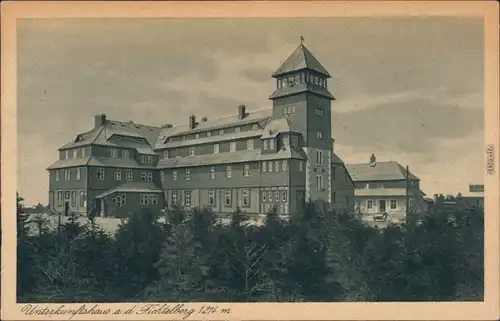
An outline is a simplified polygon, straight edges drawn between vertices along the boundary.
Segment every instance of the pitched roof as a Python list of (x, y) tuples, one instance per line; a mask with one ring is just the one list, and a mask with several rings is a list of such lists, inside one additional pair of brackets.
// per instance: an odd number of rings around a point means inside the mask
[(79, 157), (77, 158), (59, 160), (54, 163), (47, 168), (47, 170), (56, 169), (66, 168), (83, 166), (87, 165), (90, 159), (90, 157)]
[(300, 70), (307, 69), (313, 70), (328, 77), (332, 77), (329, 73), (314, 56), (302, 43), (297, 48), (283, 63), (272, 75), (274, 77), (285, 74)]
[(222, 135), (206, 137), (202, 137), (197, 139), (190, 139), (165, 143), (156, 145), (156, 149), (171, 148), (200, 145), (202, 144), (215, 143), (231, 140), (250, 138), (259, 138), (262, 134), (262, 128), (257, 130), (252, 130), (244, 131), (236, 133), (230, 133)]
[(304, 159), (302, 153), (292, 149), (280, 150), (276, 153), (262, 154), (260, 149), (248, 150), (234, 152), (230, 153), (210, 154), (192, 156), (175, 158), (160, 159), (157, 168), (176, 168), (180, 167), (203, 166), (232, 163), (252, 162), (257, 161), (276, 160), (293, 158), (294, 159)]
[[(406, 169), (398, 163), (394, 161), (390, 161), (388, 162), (362, 163), (363, 164), (346, 164), (346, 167), (350, 175), (354, 181), (381, 181), (402, 180), (406, 179)], [(413, 180), (419, 180), (419, 178), (409, 171), (409, 178)]]
[(102, 193), (96, 196), (96, 198), (101, 198), (110, 195), (114, 193), (124, 192), (141, 193), (162, 193), (162, 189), (161, 189), (154, 184), (150, 182), (126, 182), (126, 183)]
[(198, 122), (196, 128), (190, 130), (188, 121), (184, 124), (176, 125), (171, 128), (162, 128), (156, 142), (156, 148), (161, 148), (165, 139), (171, 137), (196, 133), (205, 131), (225, 128), (239, 126), (252, 123), (267, 121), (272, 114), (272, 108), (268, 108), (245, 113), (247, 115), (242, 119), (240, 119), (237, 113), (211, 119), (204, 121)]
[[(85, 133), (78, 134), (75, 139), (58, 149), (60, 150), (74, 148), (91, 144), (111, 146), (135, 148), (140, 154), (155, 154), (153, 148), (160, 133), (161, 128), (155, 126), (112, 120), (108, 119), (103, 126), (93, 129)], [(109, 140), (114, 135), (131, 137), (132, 138), (141, 138), (145, 140), (147, 144), (133, 143), (123, 141)]]
[(152, 165), (143, 165), (138, 163), (135, 159), (131, 158), (125, 158), (103, 157), (96, 157), (92, 156), (86, 165), (91, 166), (107, 167), (128, 168), (134, 168), (151, 169), (155, 169), (156, 167)]

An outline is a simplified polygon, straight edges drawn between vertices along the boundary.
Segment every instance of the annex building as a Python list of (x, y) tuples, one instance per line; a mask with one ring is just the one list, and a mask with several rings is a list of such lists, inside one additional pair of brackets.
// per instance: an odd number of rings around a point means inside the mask
[(103, 216), (125, 216), (142, 208), (157, 210), (178, 206), (185, 208), (210, 207), (216, 213), (233, 213), (238, 207), (248, 214), (263, 214), (275, 207), (280, 214), (287, 215), (302, 208), (307, 199), (340, 211), (354, 209), (354, 184), (342, 160), (335, 154), (332, 134), (332, 103), (335, 99), (328, 89), (329, 73), (304, 45), (300, 44), (272, 76), (277, 83), (269, 98), (272, 102), (271, 108), (252, 110), (243, 105), (236, 107), (234, 114), (213, 119), (191, 115), (185, 124), (158, 127), (108, 119), (105, 114), (96, 115), (93, 128), (87, 132), (78, 134), (68, 143), (59, 149), (59, 159), (49, 167), (49, 204), (52, 212), (67, 215), (73, 213), (86, 215), (92, 208)]

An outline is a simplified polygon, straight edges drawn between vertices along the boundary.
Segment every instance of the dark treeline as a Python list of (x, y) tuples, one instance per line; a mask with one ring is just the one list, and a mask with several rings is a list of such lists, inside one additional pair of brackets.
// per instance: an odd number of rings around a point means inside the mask
[(178, 209), (168, 213), (165, 223), (157, 221), (155, 213), (146, 212), (133, 214), (128, 221), (121, 223), (115, 235), (110, 236), (96, 226), (91, 217), (88, 224), (82, 225), (74, 218), (54, 229), (46, 229), (41, 222), (37, 233), (28, 233), (28, 215), (23, 211), (22, 198), (18, 198), (18, 278), (17, 282), (18, 302), (54, 302), (197, 301), (225, 302), (362, 301), (442, 301), (483, 299), (483, 209), (472, 209), (453, 212), (442, 210), (426, 216), (418, 223), (390, 225), (385, 229), (370, 227), (363, 223), (359, 217), (349, 213), (322, 213), (309, 204), (303, 213), (283, 222), (274, 212), (268, 214), (262, 227), (249, 225), (247, 216), (240, 212), (234, 213), (231, 223), (223, 225), (218, 223), (214, 214), (207, 210), (194, 210), (188, 214)]

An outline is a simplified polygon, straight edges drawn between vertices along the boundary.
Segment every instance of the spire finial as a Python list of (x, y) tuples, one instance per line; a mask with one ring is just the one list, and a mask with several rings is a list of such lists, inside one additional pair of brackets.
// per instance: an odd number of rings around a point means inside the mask
[(300, 40), (301, 46), (303, 44), (304, 40), (303, 36), (300, 36)]

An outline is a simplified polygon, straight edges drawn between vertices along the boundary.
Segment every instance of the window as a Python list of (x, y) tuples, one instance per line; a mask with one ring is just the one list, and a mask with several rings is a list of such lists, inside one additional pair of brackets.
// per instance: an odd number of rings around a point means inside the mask
[(75, 149), (73, 151), (73, 158), (77, 158), (78, 156), (78, 151), (79, 150)]
[(113, 203), (115, 203), (116, 207), (121, 207), (125, 205), (126, 203), (126, 194), (119, 194), (112, 198)]
[(268, 201), (271, 202), (272, 202), (273, 198), (272, 197), (272, 192), (270, 191), (266, 194), (268, 194)]
[(226, 178), (231, 178), (232, 176), (232, 170), (231, 165), (227, 165), (226, 168)]
[(132, 181), (133, 179), (133, 171), (131, 169), (127, 169), (126, 172), (126, 180), (128, 181)]
[(225, 195), (224, 197), (225, 203), (224, 203), (226, 207), (227, 207), (231, 206), (232, 202), (232, 198), (231, 191), (225, 191), (224, 195)]
[(293, 134), (290, 138), (292, 148), (293, 147), (297, 147), (298, 145), (298, 137), (294, 135)]
[(100, 180), (104, 180), (105, 175), (105, 171), (104, 168), (97, 168), (97, 179)]
[(321, 132), (317, 132), (317, 139), (323, 139), (323, 133)]
[(70, 169), (66, 169), (65, 172), (65, 180), (67, 181), (71, 180), (71, 173)]
[(251, 127), (252, 130), (257, 130), (259, 128), (258, 124), (252, 124)]
[(235, 133), (239, 133), (240, 131), (240, 127), (235, 127)]
[(283, 160), (282, 163), (282, 169), (283, 171), (287, 171), (288, 165), (288, 164), (287, 160)]
[(242, 206), (245, 207), (249, 207), (250, 205), (250, 195), (249, 190), (242, 190)]
[(62, 205), (62, 201), (63, 197), (62, 192), (58, 191), (60, 192), (57, 192), (57, 202), (58, 206), (61, 206)]
[(284, 108), (283, 113), (285, 115), (289, 115), (295, 112), (295, 106), (288, 106)]
[(59, 170), (55, 170), (55, 180), (58, 181), (59, 181)]
[(72, 191), (71, 194), (71, 204), (74, 208), (76, 205), (76, 191)]
[(247, 140), (247, 150), (251, 150), (254, 149), (254, 142), (251, 138), (250, 140)]
[(200, 138), (200, 134), (198, 133), (195, 134), (195, 139), (199, 139)]
[(86, 147), (88, 148), (83, 148), (83, 156), (90, 156), (90, 147)]
[(65, 152), (65, 159), (69, 159), (69, 152), (67, 149)]
[(140, 194), (140, 205), (148, 205), (149, 201), (148, 203), (148, 194)]
[(211, 134), (213, 134), (209, 131), (206, 133), (207, 137), (211, 137)]
[(118, 150), (116, 149), (111, 149), (111, 157), (118, 157)]
[(177, 172), (175, 169), (172, 173), (172, 178), (175, 182), (177, 179)]
[(208, 193), (208, 201), (209, 205), (214, 206), (215, 206), (216, 202), (215, 204), (215, 191), (213, 190), (209, 190)]
[(174, 191), (172, 193), (172, 205), (174, 205), (174, 206), (178, 204), (178, 200), (177, 193), (178, 192)]
[(265, 162), (262, 162), (262, 172), (267, 172), (267, 162), (263, 161)]
[(269, 148), (270, 150), (274, 150), (275, 148), (275, 139), (270, 139), (269, 142)]
[(156, 194), (151, 194), (149, 197), (150, 200), (150, 204), (154, 205), (158, 204), (158, 195)]
[(121, 178), (121, 173), (122, 175), (121, 169), (116, 169), (114, 173), (114, 178), (115, 180), (119, 181), (123, 178)]
[(190, 147), (189, 150), (189, 156), (194, 156), (195, 155), (195, 151), (194, 147)]
[(189, 191), (185, 191), (184, 194), (184, 205), (187, 206), (191, 206), (191, 192)]
[(332, 203), (335, 204), (336, 204), (336, 192), (333, 192), (332, 197)]
[(299, 171), (303, 172), (301, 171), (303, 171), (304, 163), (303, 161), (299, 161)]
[(223, 135), (224, 133), (224, 129), (220, 129), (218, 132), (219, 135)]
[(160, 173), (160, 178), (161, 182), (164, 182), (165, 176), (165, 174), (163, 170), (161, 170)]
[(282, 202), (285, 203), (287, 202), (287, 191), (282, 191)]
[(316, 190), (322, 190), (323, 188), (323, 176), (319, 175), (317, 175), (316, 178)]
[(129, 158), (129, 150), (122, 150), (122, 158)]
[(392, 209), (396, 209), (397, 207), (397, 201), (395, 200), (390, 200), (390, 208)]
[(214, 147), (214, 154), (218, 154), (219, 152), (219, 144), (215, 144)]
[(316, 108), (316, 115), (323, 117), (324, 116), (324, 112), (323, 109), (319, 108)]
[(278, 172), (279, 172), (281, 165), (280, 167), (280, 162), (279, 161), (275, 161), (275, 171)]
[(210, 179), (215, 179), (216, 175), (215, 171), (215, 167), (211, 166), (213, 167), (210, 167), (209, 174)]
[(278, 202), (280, 201), (280, 192), (279, 191), (275, 191), (275, 201)]
[(85, 193), (84, 191), (80, 191), (79, 200), (81, 202), (79, 202), (80, 207), (84, 207), (85, 205)]
[(181, 136), (181, 140), (184, 141), (186, 140), (186, 136)]
[(372, 209), (373, 207), (373, 201), (371, 200), (367, 200), (367, 209)]
[(164, 153), (163, 154), (165, 159), (168, 159), (169, 157), (169, 151), (168, 150), (164, 150)]
[(250, 165), (248, 164), (244, 164), (243, 171), (243, 176), (245, 177), (249, 177), (250, 175)]
[(262, 202), (266, 202), (266, 192), (262, 192)]
[(148, 172), (147, 175), (147, 180), (148, 182), (152, 182), (153, 178), (152, 180), (152, 172)]
[(332, 178), (335, 179), (336, 177), (336, 167), (332, 167)]
[(146, 181), (147, 179), (147, 173), (145, 172), (141, 172), (141, 181)]
[(190, 180), (190, 175), (191, 177), (190, 172), (191, 174), (190, 170), (191, 169), (186, 168), (185, 174), (185, 178), (186, 180)]
[(236, 150), (236, 142), (230, 142), (230, 152), (235, 152)]
[(269, 141), (265, 140), (263, 142), (263, 149), (266, 150), (268, 149), (268, 142)]
[(268, 172), (273, 172), (273, 163), (274, 162), (270, 161), (268, 163)]
[(318, 151), (320, 150), (316, 151), (316, 165), (323, 165), (323, 155), (322, 151)]

